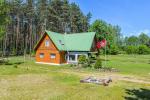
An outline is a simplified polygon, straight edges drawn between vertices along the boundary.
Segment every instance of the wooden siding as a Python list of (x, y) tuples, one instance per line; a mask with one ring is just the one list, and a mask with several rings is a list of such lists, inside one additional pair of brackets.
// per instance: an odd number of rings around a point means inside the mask
[[(36, 61), (39, 62), (52, 63), (61, 64), (62, 63), (66, 63), (65, 57), (65, 53), (67, 53), (63, 51), (59, 51), (52, 41), (47, 34), (45, 34), (42, 39), (39, 43), (37, 48), (36, 51)], [(49, 41), (49, 45), (47, 48), (45, 45), (45, 41)], [(42, 58), (40, 58), (40, 53), (44, 53), (44, 57)], [(54, 54), (56, 55), (55, 58), (51, 58), (51, 56), (49, 55)]]
[(95, 37), (92, 43), (91, 50), (89, 51), (93, 52), (97, 51), (96, 46), (96, 42), (97, 44)]

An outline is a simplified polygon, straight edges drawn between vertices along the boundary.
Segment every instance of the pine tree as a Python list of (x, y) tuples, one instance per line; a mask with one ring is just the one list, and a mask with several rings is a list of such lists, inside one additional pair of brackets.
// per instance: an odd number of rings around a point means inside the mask
[[(89, 20), (91, 18), (83, 14), (79, 7), (79, 6), (74, 3), (70, 4), (68, 0), (10, 0), (6, 1), (8, 2), (0, 6), (0, 36), (2, 39), (1, 46), (0, 48), (5, 48), (2, 50), (6, 51), (5, 49), (7, 48), (8, 53), (13, 54), (23, 54), (23, 50), (25, 49), (26, 50), (27, 48), (27, 53), (31, 53), (31, 51), (43, 33), (44, 33), (45, 29), (61, 33), (69, 32), (67, 33), (83, 32), (88, 30)], [(10, 19), (10, 23), (8, 23), (9, 21), (9, 17)], [(10, 7), (10, 12), (9, 10)]]
[(1, 8), (0, 13), (0, 42), (1, 40), (0, 44), (1, 42), (1, 46), (3, 53), (3, 55), (6, 55), (7, 39), (7, 26), (10, 21), (10, 16), (9, 18), (8, 14), (10, 10), (10, 6), (9, 8), (8, 2), (4, 1), (6, 2), (2, 1), (0, 3), (0, 10)]
[(47, 6), (48, 1), (46, 0), (38, 0), (37, 5), (37, 13), (38, 19), (39, 23), (38, 21), (39, 29), (39, 33), (42, 35), (45, 30), (47, 26), (47, 17), (48, 11), (47, 13), (48, 5)]

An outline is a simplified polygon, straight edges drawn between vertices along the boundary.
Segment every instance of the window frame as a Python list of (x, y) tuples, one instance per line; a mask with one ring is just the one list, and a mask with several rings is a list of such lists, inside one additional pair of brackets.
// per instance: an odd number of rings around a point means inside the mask
[(49, 40), (45, 40), (45, 47), (49, 47), (50, 45), (50, 41)]
[(44, 58), (44, 53), (39, 53), (39, 56), (41, 59)]
[[(50, 59), (56, 59), (56, 54), (54, 53), (50, 53)], [(52, 58), (52, 56), (53, 56), (53, 57)]]
[[(72, 62), (75, 62), (76, 60), (76, 55), (72, 54), (70, 54), (68, 55), (69, 59), (68, 60)], [(70, 60), (70, 56), (74, 56), (74, 60)]]

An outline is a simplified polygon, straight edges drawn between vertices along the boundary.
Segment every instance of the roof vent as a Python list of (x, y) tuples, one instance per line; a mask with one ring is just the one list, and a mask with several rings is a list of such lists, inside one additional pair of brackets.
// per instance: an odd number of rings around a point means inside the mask
[(63, 41), (59, 40), (59, 44), (63, 45), (65, 44), (61, 42)]

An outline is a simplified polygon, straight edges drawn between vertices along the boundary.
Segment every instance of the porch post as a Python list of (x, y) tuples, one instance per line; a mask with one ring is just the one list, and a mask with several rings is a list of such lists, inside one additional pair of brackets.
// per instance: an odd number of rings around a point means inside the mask
[(69, 53), (67, 51), (67, 64), (69, 61)]
[(75, 61), (78, 62), (78, 54), (75, 54)]

